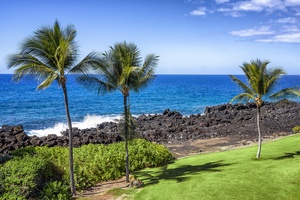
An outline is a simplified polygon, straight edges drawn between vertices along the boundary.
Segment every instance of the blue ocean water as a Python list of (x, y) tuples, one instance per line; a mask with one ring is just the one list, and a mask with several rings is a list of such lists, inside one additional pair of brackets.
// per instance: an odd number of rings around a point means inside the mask
[[(137, 94), (131, 91), (130, 97), (131, 111), (133, 115), (150, 114), (160, 114), (166, 109), (175, 110), (180, 112), (184, 115), (199, 114), (204, 113), (205, 107), (227, 103), (237, 94), (241, 92), (238, 86), (232, 81), (228, 75), (157, 75), (156, 79), (146, 88)], [(18, 83), (12, 82), (12, 75), (6, 74), (0, 74), (0, 126), (5, 124), (12, 125), (22, 124), (26, 132), (31, 135), (46, 135), (51, 133), (58, 134), (67, 128), (64, 104), (64, 100), (62, 90), (55, 81), (49, 88), (42, 90), (35, 90), (38, 84), (37, 80), (25, 79)], [(67, 85), (71, 118), (74, 127), (84, 128), (93, 127), (97, 124), (106, 121), (111, 121), (116, 118), (119, 118), (123, 110), (123, 96), (117, 91), (103, 96), (91, 91), (90, 92), (75, 82), (75, 75), (69, 75)], [(300, 75), (284, 75), (274, 90), (300, 85)], [(244, 76), (239, 75), (238, 78), (245, 80)]]

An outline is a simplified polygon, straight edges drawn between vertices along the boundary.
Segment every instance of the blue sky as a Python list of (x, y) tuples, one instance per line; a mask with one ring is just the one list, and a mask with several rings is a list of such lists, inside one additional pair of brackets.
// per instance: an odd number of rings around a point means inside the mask
[(156, 72), (160, 74), (242, 74), (239, 66), (254, 59), (270, 60), (269, 67), (283, 67), (288, 74), (300, 74), (300, 0), (168, 0), (58, 0), (44, 1), (40, 0), (2, 0), (0, 4), (0, 73), (12, 73), (13, 71), (6, 68), (8, 54), (17, 52), (20, 44), (26, 37), (31, 36), (34, 31), (44, 26), (52, 26), (56, 18), (64, 27), (72, 23), (78, 32), (77, 41), (80, 47), (81, 58), (93, 50), (101, 52), (105, 51), (115, 43), (124, 41), (133, 42), (140, 48), (143, 58), (146, 54), (155, 53), (161, 57)]

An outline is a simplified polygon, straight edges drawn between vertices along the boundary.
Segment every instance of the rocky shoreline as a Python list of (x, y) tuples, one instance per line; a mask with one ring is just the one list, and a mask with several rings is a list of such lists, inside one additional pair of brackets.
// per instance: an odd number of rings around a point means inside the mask
[[(219, 138), (225, 137), (236, 138), (240, 140), (248, 140), (257, 141), (256, 112), (256, 106), (252, 103), (246, 104), (234, 104), (236, 105), (227, 104), (216, 106), (206, 108), (204, 114), (199, 115), (182, 116), (179, 112), (166, 110), (162, 114), (148, 115), (142, 115), (136, 118), (136, 136), (150, 141), (165, 144), (179, 144), (185, 141), (190, 141), (202, 139)], [(298, 115), (300, 108), (300, 103), (283, 100), (275, 103), (265, 103), (261, 110), (261, 129), (265, 138), (283, 135), (293, 134), (292, 128), (296, 126), (300, 125), (300, 115)], [(7, 154), (13, 150), (28, 146), (68, 146), (68, 131), (62, 132), (62, 136), (50, 135), (44, 137), (28, 136), (24, 131), (22, 125), (11, 126), (3, 125), (0, 131), (0, 154)], [(118, 123), (112, 122), (106, 122), (98, 125), (96, 128), (83, 129), (73, 128), (74, 142), (74, 146), (78, 147), (85, 144), (109, 144), (115, 142), (123, 141), (123, 137), (120, 133), (120, 128)]]

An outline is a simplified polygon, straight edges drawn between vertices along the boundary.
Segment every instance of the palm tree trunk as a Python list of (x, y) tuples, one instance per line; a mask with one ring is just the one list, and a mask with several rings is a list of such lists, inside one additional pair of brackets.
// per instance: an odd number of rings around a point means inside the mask
[(68, 100), (66, 84), (64, 82), (62, 85), (64, 95), (65, 107), (66, 114), (69, 130), (69, 151), (70, 169), (70, 181), (71, 193), (72, 195), (76, 195), (75, 181), (74, 176), (74, 170), (73, 165), (74, 167), (73, 154), (73, 142), (72, 125), (71, 120), (69, 112)]
[(126, 182), (129, 182), (129, 162), (128, 145), (128, 134), (129, 136), (128, 129), (128, 118), (127, 97), (129, 96), (124, 95), (124, 108), (125, 122), (124, 126), (125, 142), (126, 160)]
[(256, 158), (259, 159), (260, 157), (261, 151), (262, 141), (262, 137), (260, 127), (260, 106), (257, 106), (257, 123), (258, 133), (259, 139), (258, 139), (259, 141), (257, 154)]

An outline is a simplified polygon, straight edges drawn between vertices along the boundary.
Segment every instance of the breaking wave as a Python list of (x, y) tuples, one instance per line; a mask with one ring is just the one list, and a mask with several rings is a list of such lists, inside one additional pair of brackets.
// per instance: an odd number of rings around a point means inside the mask
[[(111, 122), (117, 120), (115, 119), (120, 119), (121, 116), (119, 115), (106, 115), (102, 116), (94, 115), (86, 115), (83, 120), (79, 122), (72, 122), (72, 127), (76, 127), (80, 129), (90, 128), (98, 126), (96, 125), (105, 122)], [(64, 131), (69, 128), (68, 127), (67, 123), (66, 123), (58, 122), (60, 123), (56, 123), (53, 127), (49, 127), (44, 129), (38, 130), (32, 130), (28, 131), (28, 135), (31, 136), (35, 135), (39, 137), (46, 136), (50, 134), (55, 134), (59, 136), (60, 136), (62, 131)]]

